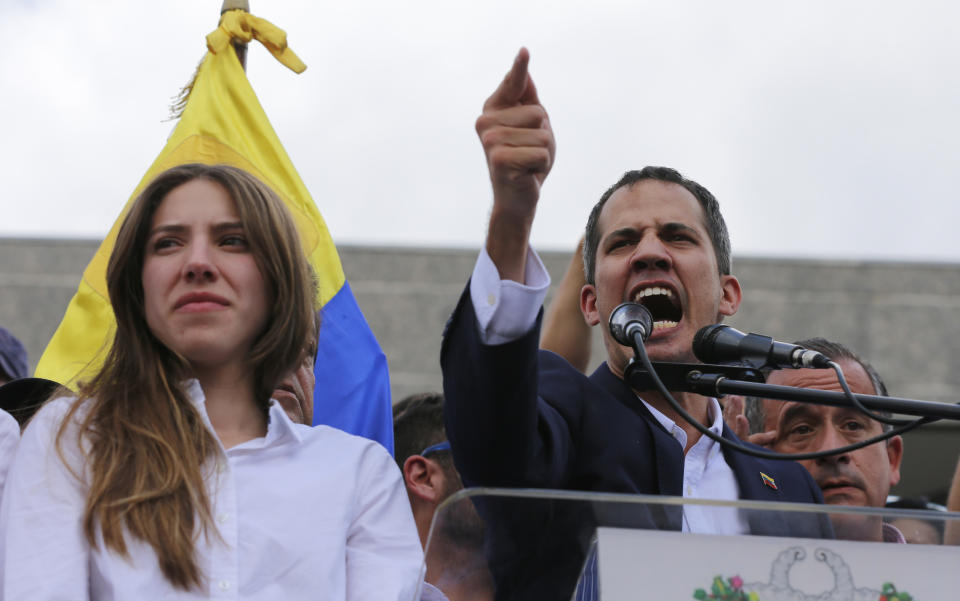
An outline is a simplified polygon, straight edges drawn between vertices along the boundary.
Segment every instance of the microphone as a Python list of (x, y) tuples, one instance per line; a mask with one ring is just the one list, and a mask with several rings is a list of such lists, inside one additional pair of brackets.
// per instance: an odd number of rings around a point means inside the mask
[(716, 324), (699, 329), (693, 341), (693, 351), (697, 358), (706, 363), (743, 362), (757, 368), (765, 367), (778, 368), (830, 368), (829, 359), (819, 352), (808, 350), (801, 346), (776, 341), (769, 337), (753, 333), (745, 334), (729, 326)]
[(635, 336), (639, 333), (642, 340), (646, 340), (653, 331), (653, 320), (651, 312), (644, 306), (638, 303), (630, 302), (625, 302), (616, 307), (609, 317), (609, 329), (615, 340), (625, 346), (633, 346)]

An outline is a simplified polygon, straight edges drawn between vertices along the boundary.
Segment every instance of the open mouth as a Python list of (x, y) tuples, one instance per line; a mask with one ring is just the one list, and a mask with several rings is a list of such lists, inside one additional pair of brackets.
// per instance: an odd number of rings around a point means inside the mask
[(654, 330), (671, 328), (676, 327), (682, 318), (683, 312), (677, 295), (672, 289), (661, 286), (649, 286), (640, 289), (634, 293), (633, 301), (641, 304), (651, 312), (653, 318)]

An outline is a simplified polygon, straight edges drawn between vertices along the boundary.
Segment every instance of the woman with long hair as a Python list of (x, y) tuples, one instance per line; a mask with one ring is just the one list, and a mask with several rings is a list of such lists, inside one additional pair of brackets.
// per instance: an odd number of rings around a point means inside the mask
[(165, 171), (141, 192), (122, 223), (107, 270), (108, 292), (117, 323), (113, 343), (98, 374), (80, 386), (79, 396), (47, 402), (25, 430), (0, 508), (0, 571), (5, 599), (189, 599), (202, 598), (277, 599), (413, 599), (422, 554), (407, 498), (394, 462), (380, 445), (330, 428), (295, 425), (269, 396), (279, 381), (294, 368), (313, 333), (315, 286), (292, 219), (277, 196), (260, 181), (240, 169), (224, 166), (184, 165)]

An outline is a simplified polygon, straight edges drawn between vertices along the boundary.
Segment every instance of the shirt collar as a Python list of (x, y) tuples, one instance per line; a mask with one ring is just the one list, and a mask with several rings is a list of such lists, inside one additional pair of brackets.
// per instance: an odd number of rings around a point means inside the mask
[[(294, 424), (276, 401), (271, 398), (268, 413), (267, 435), (263, 438), (254, 439), (232, 448), (244, 447), (250, 445), (257, 447), (267, 447), (289, 436), (298, 443), (302, 442), (303, 438), (296, 424)], [(201, 418), (208, 429), (215, 434), (215, 430), (210, 422), (205, 405), (205, 395), (197, 379), (193, 378), (184, 382), (184, 392), (201, 415)]]
[(882, 526), (883, 543), (895, 543), (906, 544), (907, 542), (902, 532), (892, 524), (883, 521)]
[(438, 588), (424, 580), (421, 591), (420, 601), (449, 601), (443, 592)]
[[(722, 411), (716, 398), (712, 397), (708, 397), (708, 420), (712, 421), (708, 429), (718, 435), (722, 435), (723, 425)], [(674, 427), (678, 427), (675, 422), (646, 401), (641, 398), (640, 399), (654, 417), (668, 432), (672, 432)]]
[(199, 380), (195, 378), (191, 378), (185, 382), (183, 387), (186, 395), (195, 407), (200, 410), (203, 415), (206, 416), (205, 405), (205, 395), (199, 383)]
[(303, 441), (300, 425), (293, 422), (282, 408), (280, 404), (272, 398), (269, 403), (267, 442), (281, 439), (286, 436), (290, 436), (298, 443)]

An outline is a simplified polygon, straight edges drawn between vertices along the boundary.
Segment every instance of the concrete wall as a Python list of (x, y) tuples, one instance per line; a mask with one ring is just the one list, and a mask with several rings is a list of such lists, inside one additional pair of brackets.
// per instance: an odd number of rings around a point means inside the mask
[[(759, 332), (784, 341), (819, 335), (849, 344), (871, 360), (885, 379), (892, 395), (927, 400), (960, 401), (960, 364), (960, 265), (736, 258), (734, 267), (746, 293), (739, 314), (728, 322), (741, 330)], [(394, 399), (416, 392), (440, 389), (439, 352), (441, 331), (467, 280), (477, 253), (473, 250), (429, 250), (410, 248), (342, 247), (343, 266), (360, 305), (389, 360)], [(0, 324), (12, 330), (28, 346), (32, 368), (55, 329), (98, 243), (91, 241), (0, 239)], [(960, 428), (937, 424), (907, 437), (904, 481), (896, 492), (901, 494), (932, 493), (945, 487), (960, 451)], [(570, 260), (567, 253), (544, 253), (544, 262), (557, 283)], [(603, 353), (597, 330), (593, 347), (593, 364), (599, 364)]]

